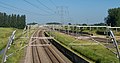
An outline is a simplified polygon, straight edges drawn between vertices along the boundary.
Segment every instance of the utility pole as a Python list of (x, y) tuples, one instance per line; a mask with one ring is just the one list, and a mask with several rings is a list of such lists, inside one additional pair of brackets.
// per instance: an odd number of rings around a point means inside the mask
[[(68, 7), (66, 7), (66, 16), (67, 14), (68, 18), (67, 20), (69, 24), (70, 22), (69, 23), (70, 20), (70, 19)], [(68, 29), (67, 30), (69, 36), (69, 33), (70, 27), (68, 23)], [(68, 20), (69, 20), (69, 21), (68, 21)]]
[(57, 12), (60, 18), (60, 21), (62, 25), (61, 24), (62, 31), (64, 28), (64, 26), (62, 26), (66, 23), (64, 23), (65, 19), (65, 17), (67, 14), (66, 9), (67, 11), (67, 7), (65, 6), (57, 6), (56, 9), (57, 7)]

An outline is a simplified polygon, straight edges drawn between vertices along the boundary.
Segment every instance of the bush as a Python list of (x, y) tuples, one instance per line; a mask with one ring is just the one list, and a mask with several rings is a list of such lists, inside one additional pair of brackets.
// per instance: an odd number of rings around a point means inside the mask
[(102, 30), (98, 30), (97, 29), (96, 34), (102, 35), (106, 35), (106, 32)]

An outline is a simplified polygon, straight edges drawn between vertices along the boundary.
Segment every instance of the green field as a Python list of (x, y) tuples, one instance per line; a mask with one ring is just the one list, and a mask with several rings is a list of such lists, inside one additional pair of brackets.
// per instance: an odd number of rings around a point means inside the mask
[[(90, 42), (91, 44), (91, 41), (85, 40), (77, 40), (73, 37), (72, 36), (57, 32), (53, 32), (49, 33), (52, 34), (55, 38), (56, 39), (60, 42), (65, 45), (69, 48), (70, 48), (81, 55), (95, 62), (100, 63), (119, 63), (118, 60), (118, 59), (115, 54), (114, 54), (107, 49), (102, 45), (97, 44), (99, 45), (90, 45), (84, 46), (76, 45), (72, 46), (74, 45), (69, 45), (71, 42), (75, 44), (75, 43), (79, 44), (77, 43), (82, 44), (88, 44)], [(93, 43), (95, 43), (94, 41)]]
[[(2, 32), (2, 35), (0, 35), (0, 40), (1, 38), (3, 42), (2, 43), (5, 45), (0, 44), (0, 48), (2, 49), (3, 47), (4, 49), (8, 41), (8, 38), (14, 30), (16, 30), (15, 37), (14, 44), (12, 44), (10, 48), (7, 52), (7, 55), (9, 55), (9, 54), (14, 52), (18, 50), (25, 45), (26, 45), (29, 39), (21, 38), (19, 37), (23, 37), (27, 34), (22, 35), (23, 30), (21, 29), (5, 28), (0, 28), (1, 33), (0, 31), (1, 34)], [(19, 51), (18, 52), (13, 54), (12, 56), (8, 57), (8, 58), (6, 63), (19, 63), (20, 61), (24, 55), (24, 50), (26, 49), (23, 49)], [(34, 31), (33, 29), (30, 33), (30, 36)], [(1, 58), (0, 63), (2, 59), (2, 55), (0, 55), (0, 60)], [(0, 42), (0, 43), (1, 43), (2, 42)]]

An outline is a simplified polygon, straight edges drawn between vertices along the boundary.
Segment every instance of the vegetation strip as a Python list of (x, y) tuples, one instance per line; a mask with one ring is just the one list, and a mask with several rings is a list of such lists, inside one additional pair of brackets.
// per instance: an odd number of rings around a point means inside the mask
[[(15, 37), (14, 43), (10, 46), (12, 47), (7, 51), (7, 55), (9, 55), (10, 53), (10, 55), (7, 60), (7, 62), (12, 63), (18, 63), (22, 60), (20, 59), (24, 57), (24, 50), (26, 50), (20, 47), (24, 47), (27, 43), (28, 40), (23, 38), (20, 38), (20, 37), (28, 35), (26, 34), (22, 35), (20, 34), (24, 31), (21, 29), (17, 29), (17, 31), (15, 35), (16, 39)], [(3, 44), (6, 44), (8, 41), (7, 42), (8, 38), (6, 37), (3, 38), (7, 38)], [(30, 36), (32, 34), (34, 30), (33, 30), (30, 32)], [(0, 60), (1, 58), (2, 60), (2, 55), (0, 55)], [(11, 29), (13, 28), (9, 28), (7, 29)], [(11, 33), (7, 36), (9, 37), (9, 36)], [(12, 52), (12, 56), (11, 54)], [(5, 28), (4, 27), (4, 29), (5, 29)], [(7, 30), (7, 32), (8, 32), (8, 31)], [(4, 33), (5, 33), (5, 32), (4, 31)], [(4, 35), (3, 34), (3, 36), (4, 36)], [(17, 52), (17, 53), (16, 54), (16, 52)], [(13, 53), (14, 53), (14, 54), (13, 55)], [(1, 60), (0, 61), (1, 63)]]
[(68, 45), (72, 40), (73, 42), (73, 38), (72, 37), (65, 34), (64, 34), (57, 32), (51, 32), (51, 35), (52, 33), (56, 40), (57, 40), (68, 47), (69, 48), (73, 49), (73, 50), (82, 55), (96, 62), (105, 63), (109, 63), (113, 62), (118, 63), (118, 59), (117, 59), (116, 55), (111, 52), (104, 47), (100, 45), (96, 45), (84, 46), (68, 46)]
[[(70, 48), (60, 42), (54, 38), (53, 40), (68, 50), (72, 52), (76, 55), (80, 57), (81, 58), (82, 58), (88, 62), (93, 63), (94, 63), (94, 62), (90, 60), (85, 57), (74, 51)], [(44, 33), (47, 34), (49, 37), (50, 34), (46, 32)]]

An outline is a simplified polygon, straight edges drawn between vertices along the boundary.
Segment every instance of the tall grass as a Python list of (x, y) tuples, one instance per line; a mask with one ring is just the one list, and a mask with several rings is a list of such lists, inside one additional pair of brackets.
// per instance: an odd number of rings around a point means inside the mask
[[(87, 58), (96, 62), (97, 63), (119, 63), (118, 60), (118, 59), (115, 54), (114, 54), (104, 47), (100, 45), (96, 45), (84, 46), (68, 46), (69, 42), (70, 44), (71, 42), (76, 40), (74, 37), (61, 33), (57, 32), (51, 32), (51, 33), (55, 38), (56, 39), (63, 44), (69, 47), (81, 55), (85, 56)], [(90, 42), (86, 40), (85, 41), (81, 40), (78, 40), (76, 42), (80, 44), (83, 43), (85, 43), (83, 44)]]
[(16, 30), (12, 28), (0, 28), (0, 50), (4, 48), (6, 46), (8, 39), (11, 34), (13, 30)]

